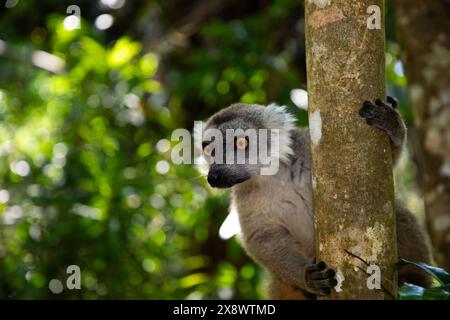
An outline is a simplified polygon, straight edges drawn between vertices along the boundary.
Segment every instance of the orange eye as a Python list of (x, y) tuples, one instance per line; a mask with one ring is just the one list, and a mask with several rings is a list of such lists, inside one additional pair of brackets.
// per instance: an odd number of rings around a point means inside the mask
[(237, 148), (241, 150), (245, 150), (246, 149), (248, 145), (248, 141), (247, 137), (240, 137), (242, 138), (237, 138), (235, 144)]
[(204, 154), (208, 156), (214, 156), (214, 149), (208, 145), (206, 145), (203, 149)]

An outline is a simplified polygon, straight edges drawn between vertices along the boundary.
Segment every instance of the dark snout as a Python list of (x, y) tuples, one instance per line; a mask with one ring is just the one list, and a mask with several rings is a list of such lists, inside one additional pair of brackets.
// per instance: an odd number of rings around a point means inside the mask
[(213, 170), (209, 171), (207, 179), (208, 183), (213, 187), (219, 187), (225, 184), (225, 180), (224, 175), (221, 170)]
[(224, 168), (211, 168), (208, 174), (207, 180), (210, 185), (215, 188), (229, 188), (248, 179), (250, 177), (247, 175), (240, 175)]

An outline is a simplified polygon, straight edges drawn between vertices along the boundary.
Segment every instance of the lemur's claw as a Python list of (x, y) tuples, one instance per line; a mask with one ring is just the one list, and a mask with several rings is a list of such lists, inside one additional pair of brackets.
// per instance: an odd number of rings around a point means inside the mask
[(328, 295), (331, 293), (331, 289), (335, 287), (338, 283), (335, 277), (336, 273), (333, 269), (327, 267), (326, 263), (322, 261), (318, 262), (320, 263), (310, 265), (306, 269), (305, 277), (305, 281), (309, 291), (317, 295)]
[(381, 99), (377, 98), (375, 101), (375, 104), (378, 106), (383, 107), (385, 105), (383, 101)]

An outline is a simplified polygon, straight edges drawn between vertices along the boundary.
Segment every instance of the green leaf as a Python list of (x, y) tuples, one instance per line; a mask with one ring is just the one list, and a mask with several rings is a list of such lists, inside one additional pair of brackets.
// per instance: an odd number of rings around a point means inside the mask
[(407, 283), (406, 282), (399, 290), (399, 296), (400, 300), (423, 300), (424, 292), (425, 294), (425, 289), (419, 286)]
[(426, 263), (420, 262), (415, 262), (408, 260), (404, 259), (400, 259), (398, 265), (412, 264), (422, 269), (427, 272), (439, 281), (441, 285), (445, 285), (450, 284), (450, 276), (444, 269), (427, 265)]
[(428, 289), (415, 285), (406, 283), (406, 284), (402, 286), (399, 290), (399, 294), (400, 300), (448, 300), (450, 297), (450, 285), (446, 285), (432, 288)]
[(107, 62), (111, 68), (116, 68), (121, 67), (130, 62), (130, 60), (134, 57), (139, 53), (141, 49), (141, 45), (137, 42), (133, 42), (127, 38), (120, 38), (116, 43), (112, 49), (107, 53)]
[(209, 281), (209, 277), (207, 274), (203, 273), (194, 273), (196, 274), (191, 274), (180, 279), (180, 287), (185, 288), (190, 288), (197, 285), (205, 283)]
[(448, 300), (450, 297), (450, 285), (443, 285), (445, 286), (436, 287), (428, 289), (425, 290), (423, 297), (426, 300)]

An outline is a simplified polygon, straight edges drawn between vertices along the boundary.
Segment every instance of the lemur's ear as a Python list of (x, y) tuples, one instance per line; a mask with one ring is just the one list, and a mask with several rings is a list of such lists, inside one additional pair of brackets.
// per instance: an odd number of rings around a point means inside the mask
[(283, 161), (284, 160), (288, 160), (288, 157), (294, 153), (291, 147), (291, 132), (295, 127), (295, 123), (296, 119), (287, 111), (285, 106), (280, 106), (275, 104), (271, 104), (264, 108), (263, 120), (266, 128), (271, 129), (278, 129), (279, 139), (278, 138), (279, 146), (279, 159)]
[(203, 132), (206, 127), (206, 123), (202, 121), (194, 121), (193, 133), (194, 143), (194, 155), (195, 159), (194, 162), (196, 165), (198, 169), (202, 174), (207, 175), (209, 170), (209, 165), (203, 156), (202, 139), (203, 141)]

